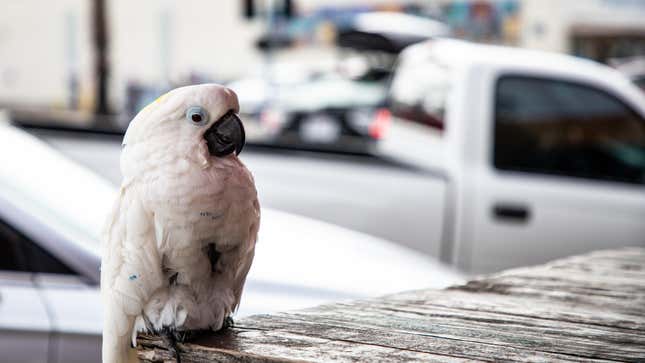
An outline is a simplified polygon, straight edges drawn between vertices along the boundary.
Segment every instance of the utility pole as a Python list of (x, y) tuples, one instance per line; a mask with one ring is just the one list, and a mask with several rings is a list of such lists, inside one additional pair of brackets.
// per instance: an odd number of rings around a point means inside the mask
[(108, 43), (108, 35), (106, 15), (106, 7), (105, 0), (92, 0), (93, 31), (93, 39), (95, 62), (94, 68), (96, 85), (95, 86), (95, 106), (96, 126), (103, 127), (108, 127), (112, 126), (109, 120), (103, 116), (110, 114), (108, 102), (108, 87), (109, 65), (107, 53)]

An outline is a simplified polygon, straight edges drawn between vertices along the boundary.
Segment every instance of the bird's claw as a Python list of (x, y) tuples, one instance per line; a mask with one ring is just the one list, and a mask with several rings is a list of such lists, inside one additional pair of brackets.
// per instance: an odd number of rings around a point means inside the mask
[(187, 338), (189, 331), (174, 331), (173, 334), (174, 338), (177, 342), (184, 343), (187, 339)]
[(191, 341), (196, 339), (208, 332), (207, 330), (178, 330), (173, 332), (174, 338), (177, 342), (182, 343)]
[(226, 329), (231, 328), (234, 326), (234, 321), (232, 317), (231, 316), (227, 316), (224, 320), (222, 327), (222, 329)]
[(169, 350), (175, 354), (176, 363), (181, 363), (181, 359), (177, 343), (176, 335), (177, 331), (175, 329), (167, 327), (161, 328), (161, 334), (159, 334), (163, 339), (165, 343), (169, 346)]
[[(149, 332), (161, 336), (169, 347), (171, 351), (175, 354), (176, 362), (181, 363), (181, 360), (177, 343), (183, 343), (195, 339), (209, 331), (205, 330), (179, 330), (173, 326), (164, 326), (159, 330), (155, 329), (149, 320), (144, 314), (144, 322)], [(234, 326), (234, 321), (231, 316), (227, 316), (224, 320), (221, 328), (219, 331), (230, 328)]]

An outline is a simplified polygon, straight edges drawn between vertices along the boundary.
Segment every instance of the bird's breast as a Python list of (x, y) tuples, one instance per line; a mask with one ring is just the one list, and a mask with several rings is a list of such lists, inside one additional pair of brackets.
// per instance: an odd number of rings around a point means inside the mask
[(218, 250), (229, 249), (249, 238), (248, 231), (251, 224), (256, 223), (259, 216), (259, 209), (256, 190), (251, 175), (241, 162), (237, 161), (222, 165), (212, 165), (207, 168), (202, 168), (195, 165), (188, 167), (180, 160), (175, 167), (167, 168), (151, 178), (147, 197), (149, 206), (155, 217), (159, 247), (163, 250), (201, 249), (208, 244), (215, 243)]

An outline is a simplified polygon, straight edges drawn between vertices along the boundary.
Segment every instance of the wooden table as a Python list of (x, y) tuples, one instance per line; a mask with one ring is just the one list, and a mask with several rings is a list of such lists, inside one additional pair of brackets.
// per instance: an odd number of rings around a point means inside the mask
[[(645, 362), (645, 248), (629, 248), (617, 250), (601, 251), (560, 260), (541, 266), (517, 269), (475, 279), (464, 285), (442, 290), (428, 290), (407, 292), (375, 299), (322, 306), (297, 312), (255, 316), (238, 320), (234, 328), (179, 345), (182, 362), (280, 362), (284, 361), (391, 362), (407, 361), (444, 362), (481, 360), (528, 361), (616, 361)], [(174, 357), (159, 337), (145, 336), (139, 338), (139, 357), (148, 362), (174, 361)]]

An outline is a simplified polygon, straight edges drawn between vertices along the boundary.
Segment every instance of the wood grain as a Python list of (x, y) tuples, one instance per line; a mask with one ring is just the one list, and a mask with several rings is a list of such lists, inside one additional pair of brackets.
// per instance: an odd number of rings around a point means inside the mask
[[(327, 305), (295, 312), (255, 316), (239, 320), (234, 328), (206, 336), (192, 342), (179, 345), (182, 362), (425, 362), (502, 361), (550, 362), (554, 361), (593, 362), (608, 361), (645, 362), (645, 248), (627, 248), (618, 250), (601, 251), (556, 261), (540, 266), (510, 270), (498, 274), (476, 278), (464, 285), (442, 290), (427, 290), (406, 292), (374, 299)], [(150, 336), (143, 336), (138, 338), (140, 358), (145, 362), (174, 362), (174, 357), (161, 338)]]

